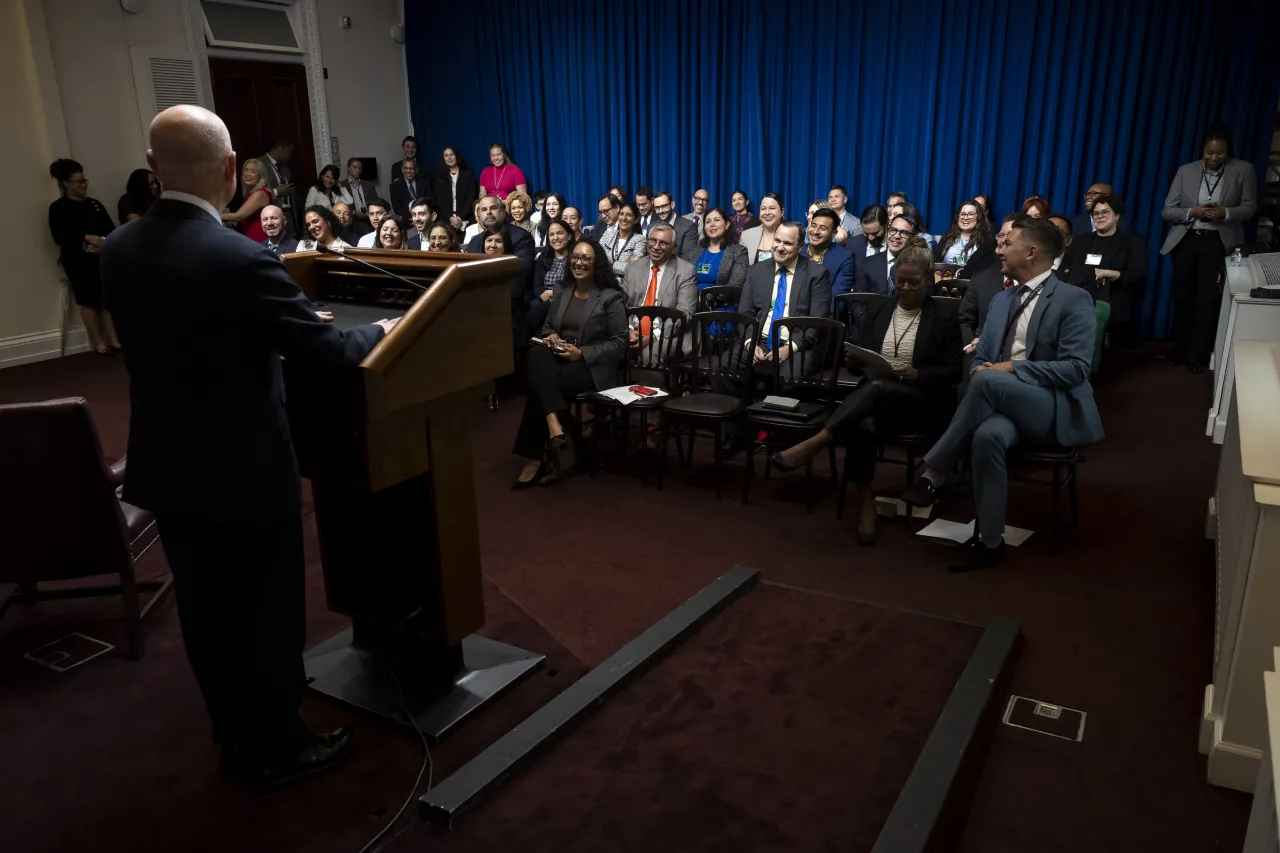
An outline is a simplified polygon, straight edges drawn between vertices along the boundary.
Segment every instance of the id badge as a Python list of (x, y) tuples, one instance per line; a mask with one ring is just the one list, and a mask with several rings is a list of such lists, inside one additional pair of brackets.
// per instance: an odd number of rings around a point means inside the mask
[(1101, 264), (1102, 260), (1102, 254), (1086, 254), (1086, 265), (1097, 266)]
[(710, 263), (704, 263), (702, 264), (698, 264), (696, 270), (696, 275), (709, 275), (711, 267)]

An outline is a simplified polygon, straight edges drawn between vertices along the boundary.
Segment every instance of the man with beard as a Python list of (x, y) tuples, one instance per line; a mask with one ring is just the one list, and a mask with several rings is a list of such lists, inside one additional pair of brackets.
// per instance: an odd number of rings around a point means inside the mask
[(863, 210), (860, 217), (861, 232), (849, 238), (846, 246), (854, 257), (855, 273), (855, 280), (866, 259), (885, 251), (885, 239), (888, 228), (888, 215), (884, 206), (872, 204)]
[(260, 242), (277, 256), (298, 251), (298, 238), (285, 233), (285, 214), (280, 206), (268, 205), (260, 212), (260, 220), (267, 238)]
[(514, 253), (520, 260), (528, 277), (533, 271), (535, 249), (532, 236), (524, 229), (506, 222), (506, 213), (504, 204), (497, 196), (487, 195), (480, 200), (478, 205), (481, 230), (465, 247), (465, 251), (478, 254), (483, 254), (485, 237), (491, 228), (499, 226), (503, 228), (511, 242)]

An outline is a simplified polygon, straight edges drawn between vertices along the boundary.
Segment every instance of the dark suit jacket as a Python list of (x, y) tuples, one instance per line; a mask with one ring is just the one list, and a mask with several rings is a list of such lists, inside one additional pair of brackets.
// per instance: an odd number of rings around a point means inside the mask
[(144, 217), (115, 232), (101, 251), (102, 277), (130, 376), (130, 427), (124, 500), (146, 509), (223, 522), (294, 516), (301, 512), (301, 485), (286, 414), (280, 357), (339, 369), (356, 366), (384, 335), (376, 324), (343, 330), (322, 322), (278, 259), (263, 247), (220, 225), (204, 209), (180, 201), (159, 199)]
[(959, 321), (963, 345), (967, 346), (972, 341), (979, 336), (984, 325), (989, 307), (993, 298), (1004, 289), (1004, 277), (997, 265), (990, 265), (978, 273), (972, 278), (959, 307)]
[[(1093, 232), (1092, 220), (1090, 215), (1087, 211), (1083, 211), (1072, 220), (1073, 239), (1082, 235), (1087, 235)], [(1130, 224), (1127, 218), (1123, 216), (1118, 219), (1117, 229), (1121, 230), (1127, 230)]]
[(857, 278), (864, 263), (869, 260), (866, 256), (866, 251), (868, 242), (867, 237), (863, 234), (859, 234), (850, 237), (846, 244), (845, 248), (853, 255), (854, 264), (855, 290)]
[[(666, 223), (674, 229), (677, 247), (677, 255), (690, 263), (695, 263), (702, 250), (698, 243), (698, 234), (692, 222), (678, 215), (674, 215), (673, 221)], [(661, 221), (655, 216), (650, 226)]]
[[(402, 154), (396, 158), (391, 168), (391, 180), (393, 183), (403, 181), (402, 168), (402, 164), (404, 159)], [(423, 169), (420, 162), (415, 160), (415, 162), (419, 162), (418, 175), (420, 179), (423, 175)]]
[(854, 287), (854, 292), (872, 292), (884, 294), (890, 294), (892, 288), (889, 279), (887, 252), (882, 252), (865, 259), (857, 274)]
[[(1215, 223), (1227, 252), (1245, 243), (1244, 222), (1253, 218), (1257, 212), (1257, 183), (1254, 167), (1251, 163), (1230, 157), (1224, 164), (1217, 195), (1227, 212), (1227, 219)], [(1160, 250), (1160, 254), (1168, 254), (1178, 244), (1191, 225), (1186, 218), (1191, 207), (1199, 206), (1199, 193), (1203, 175), (1203, 160), (1198, 160), (1182, 165), (1178, 170), (1168, 192), (1162, 212), (1162, 218), (1173, 225)]]
[(394, 212), (407, 220), (411, 219), (410, 210), (411, 203), (415, 198), (430, 197), (430, 181), (420, 175), (416, 178), (414, 182), (418, 195), (413, 197), (409, 193), (408, 184), (402, 180), (396, 182), (391, 185), (391, 201)]
[(479, 185), (475, 174), (470, 168), (461, 168), (458, 175), (457, 186), (457, 209), (453, 208), (453, 196), (452, 181), (447, 169), (434, 173), (431, 182), (431, 194), (440, 206), (442, 218), (446, 221), (456, 213), (465, 223), (474, 219), (474, 206), (479, 194)]
[[(589, 295), (577, 346), (581, 349), (584, 361), (591, 373), (597, 392), (615, 387), (620, 383), (620, 368), (627, 349), (628, 331), (625, 296), (621, 290), (613, 288), (605, 290), (594, 288)], [(572, 284), (563, 284), (557, 288), (549, 310), (546, 322), (538, 336), (545, 337), (553, 332), (559, 334), (568, 305), (574, 291)]]
[(415, 232), (408, 237), (408, 249), (413, 250), (422, 250), (421, 235)]
[[(916, 331), (915, 344), (911, 364), (919, 373), (917, 387), (938, 395), (948, 408), (953, 407), (955, 401), (954, 388), (962, 376), (962, 348), (959, 322), (954, 304), (926, 296)], [(898, 300), (896, 296), (892, 298), (870, 302), (859, 326), (858, 346), (877, 352), (881, 351)]]
[[(832, 302), (830, 273), (820, 265), (802, 256), (797, 258), (795, 274), (788, 282), (790, 308), (786, 316), (796, 316), (829, 317)], [(754, 263), (749, 267), (737, 311), (757, 317), (762, 332), (772, 309), (773, 279), (777, 269), (777, 264), (771, 261)]]
[[(513, 245), (513, 252), (521, 261), (528, 277), (532, 275), (535, 257), (535, 248), (533, 239), (529, 232), (518, 226), (507, 224), (505, 230)], [(485, 233), (482, 229), (465, 247), (465, 251), (472, 253), (483, 253), (483, 248)]]
[(292, 253), (297, 251), (299, 242), (298, 238), (284, 233), (280, 238), (279, 242), (275, 249), (272, 249), (269, 244), (269, 238), (258, 243), (271, 251), (277, 256)]
[[(829, 272), (831, 278), (832, 298), (832, 311), (834, 311), (834, 300), (836, 296), (852, 291), (856, 269), (853, 255), (848, 249), (832, 242), (824, 257), (822, 266)], [(800, 250), (802, 255), (808, 258), (809, 248), (807, 245)]]

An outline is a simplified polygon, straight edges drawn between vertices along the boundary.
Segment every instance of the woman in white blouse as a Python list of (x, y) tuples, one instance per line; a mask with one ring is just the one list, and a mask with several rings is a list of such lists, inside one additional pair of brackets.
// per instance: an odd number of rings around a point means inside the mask
[(624, 202), (619, 209), (617, 227), (611, 230), (607, 230), (601, 239), (600, 244), (611, 263), (614, 272), (621, 282), (627, 266), (634, 260), (647, 256), (647, 247), (645, 237), (636, 226), (640, 219), (638, 211), (632, 202)]
[(349, 191), (340, 185), (337, 167), (331, 165), (327, 165), (321, 169), (316, 182), (308, 191), (304, 205), (305, 209), (317, 206), (328, 208), (341, 201), (350, 205), (354, 203)]
[(753, 264), (759, 261), (771, 259), (775, 232), (777, 227), (785, 220), (785, 207), (779, 193), (770, 192), (765, 194), (760, 201), (757, 214), (760, 224), (748, 229), (741, 234), (740, 242), (747, 250), (749, 263)]
[(341, 230), (340, 222), (330, 209), (321, 205), (316, 205), (306, 209), (304, 216), (304, 226), (310, 238), (299, 241), (298, 251), (316, 251), (316, 245), (320, 244), (332, 249), (341, 249), (352, 248), (349, 244), (335, 236)]

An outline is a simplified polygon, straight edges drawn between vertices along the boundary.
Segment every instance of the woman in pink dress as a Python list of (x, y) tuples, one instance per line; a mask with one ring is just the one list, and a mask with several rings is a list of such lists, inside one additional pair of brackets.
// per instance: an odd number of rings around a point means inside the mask
[(528, 193), (527, 179), (519, 167), (511, 163), (505, 146), (500, 142), (494, 142), (490, 148), (490, 161), (492, 165), (484, 169), (480, 176), (480, 196), (493, 195), (505, 201), (510, 193), (517, 191)]
[(237, 211), (221, 213), (222, 222), (232, 225), (249, 238), (260, 243), (266, 239), (266, 234), (261, 223), (261, 210), (271, 202), (270, 191), (267, 186), (264, 169), (258, 159), (247, 159), (242, 166), (242, 191), (244, 200)]

